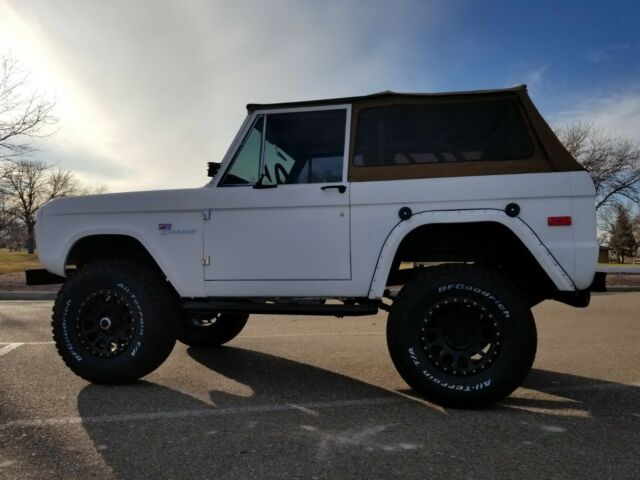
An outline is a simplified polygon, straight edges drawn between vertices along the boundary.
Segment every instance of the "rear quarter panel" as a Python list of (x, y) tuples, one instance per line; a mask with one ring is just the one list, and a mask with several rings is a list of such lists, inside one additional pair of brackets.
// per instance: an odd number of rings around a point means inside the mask
[[(591, 180), (586, 172), (524, 174), (369, 182), (355, 182), (351, 184), (352, 259), (355, 288), (359, 292), (368, 291), (374, 275), (384, 275), (389, 272), (375, 272), (376, 267), (380, 269), (379, 258), (384, 242), (400, 221), (398, 214), (400, 207), (408, 206), (414, 213), (434, 211), (497, 210), (502, 211), (508, 203), (516, 203), (522, 208), (518, 218), (528, 225), (551, 255), (548, 261), (557, 263), (569, 278), (569, 282), (556, 282), (556, 286), (562, 290), (583, 289), (589, 286), (593, 277), (597, 252), (595, 217), (593, 202), (594, 190)], [(573, 216), (573, 225), (569, 227), (551, 227), (546, 224), (548, 216)], [(466, 215), (459, 221), (475, 221)], [(374, 296), (381, 294), (379, 288)]]

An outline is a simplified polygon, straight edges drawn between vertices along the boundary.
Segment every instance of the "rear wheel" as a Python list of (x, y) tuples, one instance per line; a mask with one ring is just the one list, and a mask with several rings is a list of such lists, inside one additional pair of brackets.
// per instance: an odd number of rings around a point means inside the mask
[(249, 314), (218, 314), (212, 318), (203, 319), (191, 318), (186, 318), (182, 321), (178, 335), (178, 340), (188, 346), (200, 348), (211, 348), (220, 346), (230, 341), (240, 333), (248, 321)]
[(156, 270), (148, 265), (126, 260), (106, 260), (95, 262), (80, 270), (65, 282), (55, 301), (52, 318), (53, 337), (59, 353), (67, 365), (74, 373), (91, 382), (113, 384), (130, 382), (146, 375), (157, 368), (169, 355), (175, 343), (177, 330), (178, 301), (176, 294)]
[(397, 369), (406, 382), (419, 393), (438, 404), (466, 408), (475, 408), (489, 405), (506, 397), (521, 384), (531, 367), (535, 356), (537, 342), (535, 324), (526, 300), (506, 279), (496, 272), (480, 266), (455, 264), (429, 268), (412, 278), (402, 290), (394, 303), (387, 325), (387, 337), (390, 354)]

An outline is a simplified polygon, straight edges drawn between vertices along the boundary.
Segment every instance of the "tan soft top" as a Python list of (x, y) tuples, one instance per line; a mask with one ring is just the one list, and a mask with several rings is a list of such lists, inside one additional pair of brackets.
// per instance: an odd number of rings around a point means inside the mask
[(249, 113), (260, 110), (352, 104), (351, 147), (353, 152), (353, 141), (356, 128), (358, 112), (365, 108), (398, 104), (456, 102), (473, 102), (494, 99), (517, 98), (535, 147), (534, 155), (526, 160), (511, 160), (495, 162), (460, 162), (449, 165), (410, 165), (400, 168), (396, 166), (372, 166), (360, 167), (350, 164), (349, 169), (349, 180), (360, 181), (389, 179), (501, 174), (508, 173), (528, 173), (562, 171), (579, 171), (584, 169), (568, 152), (536, 108), (528, 94), (526, 84), (509, 88), (456, 92), (428, 93), (401, 93), (385, 91), (368, 95), (327, 99), (267, 104), (247, 104)]
[(332, 105), (356, 104), (376, 102), (379, 100), (400, 100), (404, 101), (414, 99), (422, 100), (430, 98), (447, 97), (453, 97), (463, 99), (472, 99), (476, 96), (484, 98), (492, 94), (501, 94), (511, 92), (527, 92), (527, 87), (525, 84), (508, 88), (470, 91), (448, 92), (424, 93), (404, 93), (389, 91), (389, 90), (361, 96), (341, 97), (329, 99), (321, 99), (301, 101), (264, 104), (251, 103), (246, 106), (248, 112), (259, 110), (286, 108), (291, 108)]

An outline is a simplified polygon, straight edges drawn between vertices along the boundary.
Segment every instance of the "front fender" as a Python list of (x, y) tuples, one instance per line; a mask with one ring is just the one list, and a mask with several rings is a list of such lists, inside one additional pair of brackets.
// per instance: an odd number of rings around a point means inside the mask
[[(155, 261), (179, 294), (184, 297), (200, 297), (204, 295), (204, 282), (202, 268), (203, 237), (202, 232), (202, 217), (200, 212), (182, 212), (178, 214), (160, 214), (130, 215), (104, 214), (97, 219), (86, 216), (64, 215), (41, 218), (43, 226), (40, 230), (39, 245), (39, 257), (42, 264), (48, 271), (61, 276), (65, 276), (65, 268), (69, 254), (76, 243), (87, 236), (106, 235), (119, 235), (131, 237), (139, 242)], [(185, 231), (185, 234), (162, 235), (158, 228), (158, 223), (172, 222), (177, 232)]]
[(407, 234), (419, 227), (430, 224), (492, 222), (499, 223), (510, 229), (528, 249), (555, 285), (561, 291), (575, 291), (576, 287), (568, 274), (536, 234), (525, 221), (517, 217), (509, 217), (502, 210), (494, 209), (471, 209), (467, 210), (450, 210), (428, 211), (414, 213), (409, 219), (399, 222), (388, 235), (381, 249), (369, 290), (369, 298), (380, 298), (383, 294), (396, 252), (400, 244)]

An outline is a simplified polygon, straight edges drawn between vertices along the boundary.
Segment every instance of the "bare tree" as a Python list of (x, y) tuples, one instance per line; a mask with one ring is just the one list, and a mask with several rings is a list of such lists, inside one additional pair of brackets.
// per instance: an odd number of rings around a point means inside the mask
[(3, 191), (0, 184), (0, 243), (3, 243), (9, 236), (17, 221), (15, 217), (15, 213), (9, 205), (9, 195)]
[(606, 206), (614, 206), (626, 201), (630, 201), (636, 204), (640, 204), (640, 147), (631, 140), (606, 134), (596, 129), (593, 125), (586, 123), (577, 123), (558, 130), (558, 136), (568, 150), (589, 172), (594, 182), (596, 189), (596, 210)]
[(26, 232), (25, 226), (14, 218), (14, 220), (8, 229), (8, 232), (6, 236), (3, 240), (4, 245), (11, 251), (19, 251), (25, 246), (27, 237)]
[(84, 185), (79, 187), (74, 193), (77, 196), (81, 196), (96, 195), (105, 194), (109, 191), (107, 186), (103, 184), (99, 184), (92, 187)]
[[(42, 161), (30, 160), (28, 154), (37, 150), (34, 139), (52, 134), (50, 127), (56, 123), (57, 119), (53, 114), (55, 102), (33, 88), (29, 78), (29, 74), (16, 59), (7, 54), (0, 54), (0, 239), (14, 238), (14, 245), (22, 244), (26, 231), (26, 243), (29, 253), (34, 253), (34, 231), (37, 211), (47, 202), (53, 199), (73, 195), (91, 193), (89, 189), (82, 189), (72, 173), (60, 168), (54, 168)], [(105, 190), (102, 186), (97, 190)]]
[(18, 61), (8, 55), (0, 55), (0, 161), (13, 159), (36, 149), (32, 141), (34, 137), (47, 136), (46, 127), (55, 124), (57, 120), (53, 113), (55, 102), (47, 98), (42, 94), (32, 89), (29, 80), (29, 74), (20, 65)]
[(72, 196), (79, 193), (79, 186), (77, 181), (72, 172), (59, 168), (57, 168), (50, 171), (48, 177), (48, 190), (49, 188), (48, 196), (50, 199)]
[(19, 159), (6, 162), (2, 168), (0, 178), (2, 189), (6, 192), (9, 199), (9, 204), (16, 217), (25, 225), (27, 233), (27, 248), (29, 253), (34, 253), (35, 246), (34, 239), (34, 232), (37, 211), (47, 202), (56, 198), (74, 195), (79, 190), (78, 183), (72, 173), (61, 169), (52, 170), (50, 166), (41, 161)]

